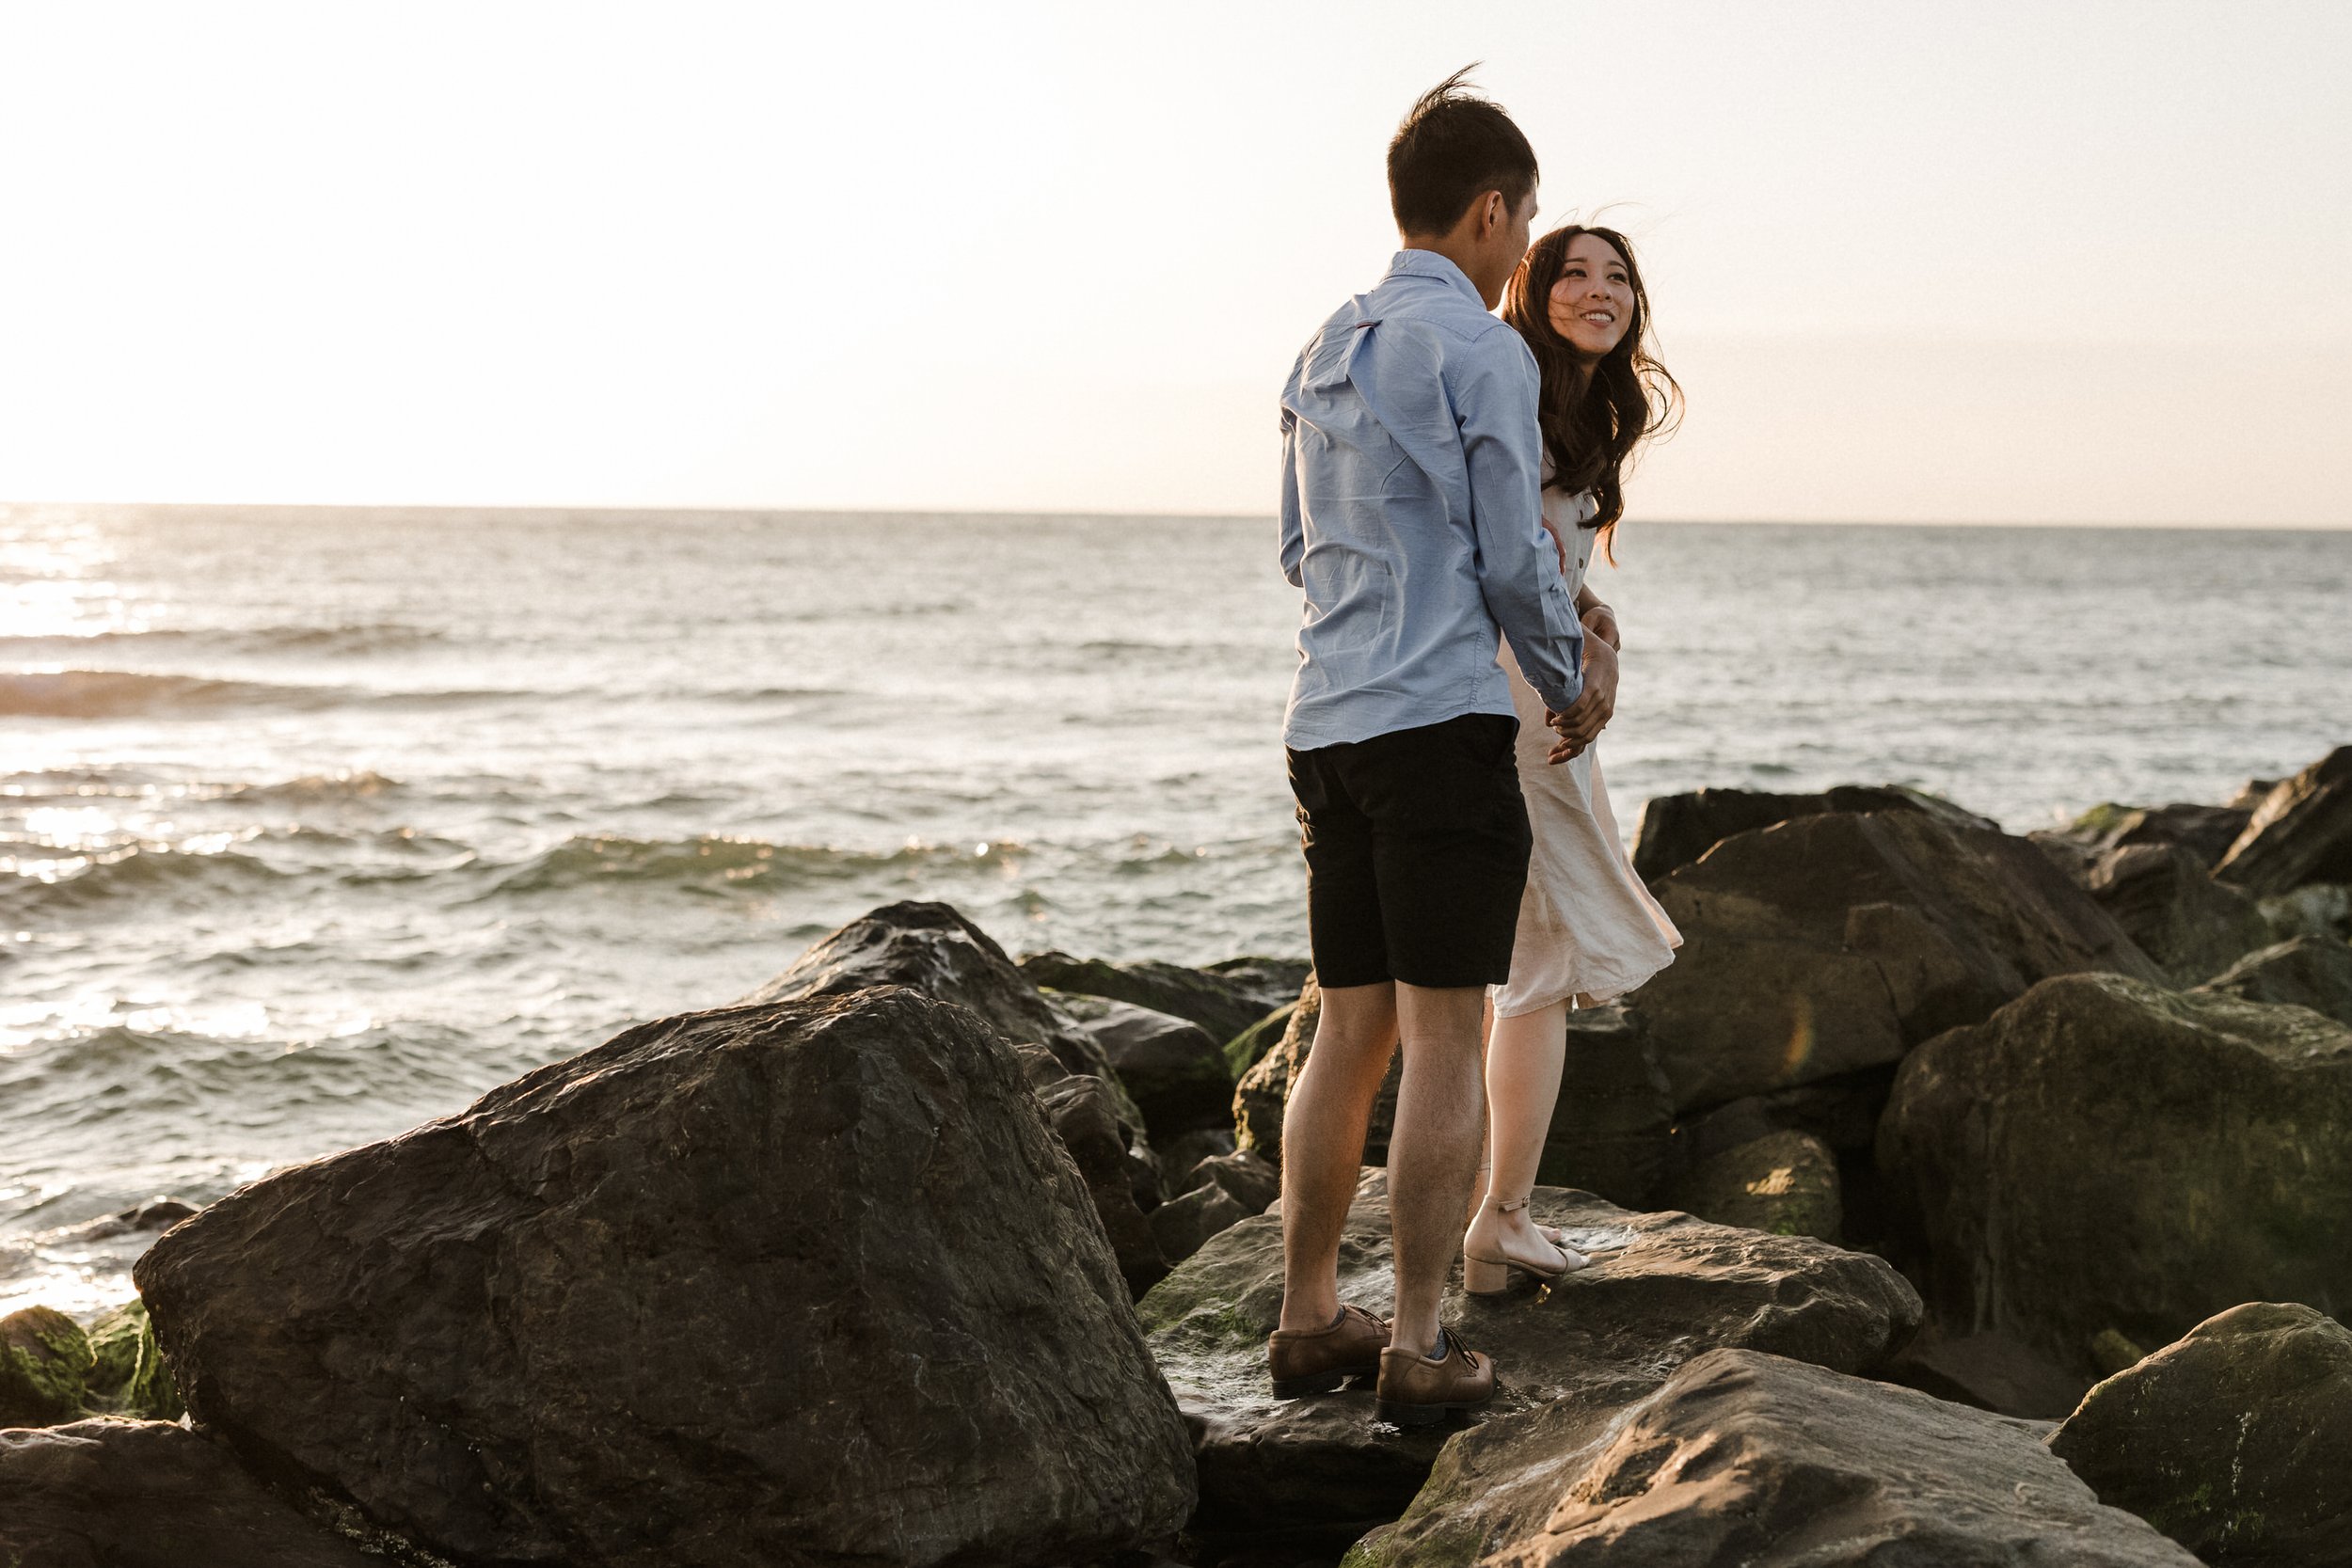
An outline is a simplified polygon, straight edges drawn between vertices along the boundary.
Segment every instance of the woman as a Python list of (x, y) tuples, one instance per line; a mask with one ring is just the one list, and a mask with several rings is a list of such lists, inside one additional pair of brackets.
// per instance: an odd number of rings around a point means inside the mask
[(1569, 225), (1542, 237), (1527, 253), (1506, 291), (1502, 315), (1527, 340), (1542, 372), (1539, 415), (1545, 455), (1543, 520), (1557, 541), (1586, 633), (1585, 691), (1556, 738), (1542, 704), (1504, 652), (1520, 721), (1517, 760), (1534, 840), (1508, 983), (1493, 991), (1486, 1061), (1489, 1182), (1464, 1239), (1465, 1290), (1484, 1295), (1505, 1290), (1511, 1269), (1548, 1282), (1589, 1261), (1526, 1216), (1563, 1070), (1567, 1006), (1597, 1005), (1631, 990), (1669, 963), (1681, 936), (1633, 871), (1620, 838), (1591, 742), (1614, 711), (1619, 636), (1613, 612), (1583, 581), (1596, 545), (1614, 562), (1610, 540), (1623, 511), (1622, 474), (1638, 449), (1677, 417), (1680, 389), (1647, 348), (1648, 306), (1629, 244), (1611, 229)]

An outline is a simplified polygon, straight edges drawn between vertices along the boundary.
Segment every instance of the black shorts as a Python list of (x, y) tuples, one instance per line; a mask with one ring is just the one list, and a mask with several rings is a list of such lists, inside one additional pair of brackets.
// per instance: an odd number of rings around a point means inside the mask
[(1507, 980), (1533, 839), (1514, 760), (1518, 720), (1498, 714), (1472, 714), (1362, 741), (1286, 752), (1309, 873), (1310, 942), (1317, 978), (1327, 989), (1391, 981), (1436, 989), (1502, 984)]

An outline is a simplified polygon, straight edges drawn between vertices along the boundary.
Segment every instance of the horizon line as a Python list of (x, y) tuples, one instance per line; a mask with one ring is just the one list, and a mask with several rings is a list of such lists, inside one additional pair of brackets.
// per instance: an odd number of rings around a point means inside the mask
[[(541, 502), (518, 503), (337, 501), (333, 502), (0, 499), (0, 515), (21, 509), (300, 514), (354, 513), (420, 513), (612, 515), (657, 517), (967, 517), (991, 519), (1180, 521), (1275, 523), (1274, 511), (1213, 511), (1085, 510), (1069, 508), (755, 505)], [(2327, 532), (2352, 531), (2352, 519), (2336, 522), (2251, 521), (2220, 522), (2208, 518), (2128, 519), (1935, 517), (1701, 516), (1643, 516), (1636, 526), (1720, 526), (2039, 529)]]

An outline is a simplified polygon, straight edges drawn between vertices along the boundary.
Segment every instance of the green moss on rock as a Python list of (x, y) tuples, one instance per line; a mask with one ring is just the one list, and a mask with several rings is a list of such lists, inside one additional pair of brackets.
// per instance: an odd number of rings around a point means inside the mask
[(143, 1301), (135, 1300), (103, 1316), (88, 1332), (93, 1366), (87, 1379), (87, 1404), (93, 1412), (174, 1421), (185, 1411), (174, 1380), (162, 1356)]
[(82, 1412), (87, 1376), (94, 1363), (89, 1340), (81, 1328), (63, 1313), (42, 1307), (27, 1307), (0, 1320), (0, 1426), (41, 1426), (75, 1419)]

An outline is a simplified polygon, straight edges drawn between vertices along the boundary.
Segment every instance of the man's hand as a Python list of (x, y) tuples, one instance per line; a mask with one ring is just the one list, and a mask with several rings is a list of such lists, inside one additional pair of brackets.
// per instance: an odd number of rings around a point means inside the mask
[(1621, 651), (1622, 644), (1618, 625), (1611, 607), (1596, 599), (1584, 608), (1580, 618), (1588, 634), (1605, 643), (1613, 651)]
[(1547, 721), (1561, 736), (1547, 757), (1553, 766), (1575, 757), (1595, 740), (1613, 716), (1618, 687), (1619, 667), (1616, 650), (1597, 636), (1588, 636), (1584, 644), (1583, 692), (1565, 714), (1547, 714)]
[(1539, 521), (1543, 530), (1552, 537), (1557, 555), (1560, 571), (1565, 578), (1569, 570), (1569, 557), (1567, 545), (1560, 530), (1549, 516), (1540, 516)]

